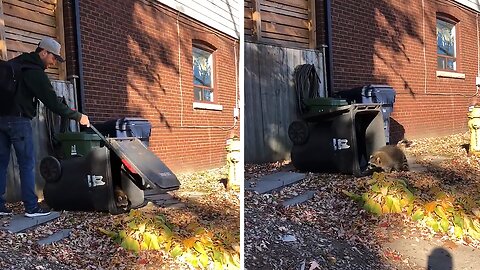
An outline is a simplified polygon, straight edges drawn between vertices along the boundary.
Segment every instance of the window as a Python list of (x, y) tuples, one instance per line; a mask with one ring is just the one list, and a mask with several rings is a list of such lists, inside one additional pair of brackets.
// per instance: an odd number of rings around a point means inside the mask
[(192, 50), (193, 56), (193, 73), (194, 95), (194, 101), (207, 102), (214, 102), (214, 66), (213, 51), (207, 49), (203, 47), (198, 46), (194, 46)]
[(454, 71), (457, 69), (456, 46), (456, 29), (455, 24), (453, 21), (441, 19), (437, 19), (436, 25), (437, 37), (437, 68), (440, 70)]

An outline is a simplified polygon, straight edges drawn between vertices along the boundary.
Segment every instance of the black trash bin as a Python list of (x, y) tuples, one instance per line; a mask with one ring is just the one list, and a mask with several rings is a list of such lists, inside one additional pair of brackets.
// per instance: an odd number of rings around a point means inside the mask
[[(291, 159), (293, 164), (296, 168), (304, 171), (319, 172), (338, 172), (349, 174), (360, 175), (367, 167), (369, 158), (373, 151), (385, 145), (385, 137), (383, 131), (383, 124), (380, 104), (354, 104), (336, 107), (322, 113), (318, 113), (313, 117), (303, 120), (303, 125), (293, 122), (292, 124), (308, 129), (295, 141), (291, 151)], [(308, 136), (302, 135), (306, 133)]]
[(383, 117), (386, 143), (390, 145), (390, 117), (393, 110), (393, 106), (395, 101), (396, 93), (392, 87), (388, 85), (379, 85), (371, 84), (362, 87), (354, 88), (349, 90), (337, 92), (335, 95), (342, 98), (347, 100), (350, 104), (355, 103), (371, 104), (372, 103), (379, 103), (382, 105), (381, 109)]
[(95, 124), (95, 127), (105, 136), (113, 138), (120, 138), (135, 137), (140, 139), (147, 148), (149, 145), (149, 140), (151, 133), (151, 125), (148, 120), (143, 118), (131, 117), (126, 117), (118, 119), (111, 120), (101, 123)]
[[(45, 179), (44, 194), (45, 200), (48, 205), (56, 210), (105, 211), (115, 214), (124, 212), (131, 208), (140, 207), (144, 202), (144, 190), (154, 188), (163, 192), (178, 189), (180, 184), (177, 178), (172, 172), (160, 159), (144, 146), (138, 138), (107, 138), (111, 148), (104, 146), (92, 148), (87, 155), (80, 155), (61, 160), (51, 156), (42, 159), (40, 166), (41, 175)], [(130, 203), (128, 209), (119, 209), (115, 203), (114, 192), (114, 181), (120, 181), (122, 189), (129, 199)]]

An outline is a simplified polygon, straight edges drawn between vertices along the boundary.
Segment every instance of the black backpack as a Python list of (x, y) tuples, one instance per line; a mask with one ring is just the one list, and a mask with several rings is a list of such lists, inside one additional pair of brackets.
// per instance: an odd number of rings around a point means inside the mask
[(14, 99), (17, 92), (18, 84), (21, 79), (22, 75), (22, 71), (28, 69), (41, 69), (38, 65), (28, 64), (22, 64), (18, 58), (15, 58), (8, 61), (0, 60), (0, 115), (8, 115), (18, 113), (18, 107), (17, 107)]

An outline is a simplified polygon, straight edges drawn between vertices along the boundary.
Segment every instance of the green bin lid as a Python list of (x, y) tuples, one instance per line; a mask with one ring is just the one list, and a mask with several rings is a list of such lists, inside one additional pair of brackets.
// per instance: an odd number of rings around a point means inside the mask
[(348, 105), (348, 103), (346, 100), (330, 98), (315, 98), (313, 99), (305, 99), (304, 102), (307, 106), (341, 106)]
[(64, 141), (101, 141), (101, 139), (97, 134), (93, 134), (84, 132), (68, 132), (66, 133), (62, 133), (56, 134), (56, 136), (59, 140)]

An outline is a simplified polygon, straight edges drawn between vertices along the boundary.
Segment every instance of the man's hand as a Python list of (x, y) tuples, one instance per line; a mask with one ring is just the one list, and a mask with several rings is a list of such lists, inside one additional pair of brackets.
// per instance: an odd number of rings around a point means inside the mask
[(90, 123), (89, 119), (87, 115), (82, 114), (81, 118), (79, 122), (80, 124), (85, 126), (90, 127)]

